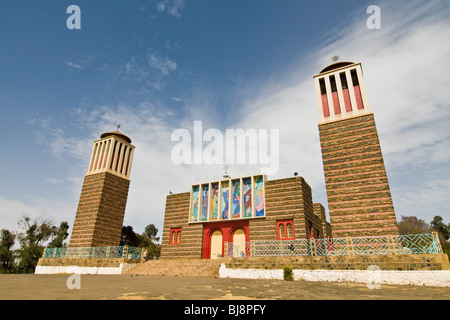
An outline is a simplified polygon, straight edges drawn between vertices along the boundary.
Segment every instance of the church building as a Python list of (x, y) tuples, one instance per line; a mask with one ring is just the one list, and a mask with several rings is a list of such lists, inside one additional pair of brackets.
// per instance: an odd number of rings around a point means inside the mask
[[(325, 208), (319, 203), (313, 203), (311, 188), (303, 177), (297, 176), (276, 180), (268, 180), (265, 175), (247, 176), (195, 184), (186, 193), (167, 195), (162, 239), (161, 258), (193, 258), (214, 259), (230, 255), (242, 257), (251, 256), (251, 242), (262, 241), (276, 241), (306, 239), (321, 239), (398, 234), (398, 229), (375, 121), (369, 106), (360, 63), (346, 62), (335, 62), (313, 77), (316, 88), (319, 112), (319, 131), (331, 224), (326, 221)], [(243, 245), (232, 246), (240, 250), (228, 251), (228, 243)]]
[(331, 237), (331, 228), (325, 217), (325, 208), (319, 203), (313, 203), (311, 188), (303, 178), (299, 176), (284, 179), (267, 181), (266, 175), (258, 175), (207, 182), (191, 186), (191, 191), (167, 196), (162, 240), (161, 259), (170, 258), (192, 258), (215, 259), (225, 256), (227, 243), (241, 243), (241, 251), (233, 252), (234, 256), (246, 257), (250, 255), (250, 249), (243, 244), (254, 241), (307, 239), (311, 237), (318, 238)]

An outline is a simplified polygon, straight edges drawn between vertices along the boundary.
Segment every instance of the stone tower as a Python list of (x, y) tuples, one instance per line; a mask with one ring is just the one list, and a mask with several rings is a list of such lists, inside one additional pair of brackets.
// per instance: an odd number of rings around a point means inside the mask
[(337, 62), (323, 69), (319, 74), (314, 76), (320, 117), (319, 129), (324, 170), (330, 217), (334, 237), (353, 236), (369, 236), (391, 234), (398, 234), (398, 228), (378, 135), (373, 114), (370, 109), (365, 89), (361, 63)]
[(95, 141), (87, 173), (84, 180), (80, 198), (69, 247), (119, 246), (121, 233), (127, 199), (130, 181), (130, 172), (135, 148), (131, 143), (131, 139), (118, 131), (102, 133), (99, 140)]

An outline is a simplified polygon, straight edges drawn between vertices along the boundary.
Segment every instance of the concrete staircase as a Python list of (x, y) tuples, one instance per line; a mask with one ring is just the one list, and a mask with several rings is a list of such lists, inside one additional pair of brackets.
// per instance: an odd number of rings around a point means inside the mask
[(161, 260), (151, 260), (133, 266), (124, 272), (124, 274), (147, 275), (172, 275), (183, 276), (214, 277), (218, 277), (220, 265), (224, 261), (219, 260), (189, 259), (165, 259)]

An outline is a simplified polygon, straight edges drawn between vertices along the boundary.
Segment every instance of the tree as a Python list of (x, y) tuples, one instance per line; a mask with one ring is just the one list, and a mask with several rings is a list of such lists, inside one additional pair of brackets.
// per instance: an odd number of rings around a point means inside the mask
[(20, 249), (18, 249), (18, 254), (19, 262), (16, 270), (20, 273), (33, 273), (36, 266), (44, 250), (44, 243), (52, 236), (52, 223), (48, 220), (41, 221), (39, 218), (32, 220), (29, 216), (25, 216), (18, 222), (19, 226), (26, 232), (18, 234), (18, 238), (21, 245)]
[(147, 250), (148, 256), (160, 257), (161, 244), (156, 243), (161, 238), (157, 237), (158, 229), (152, 224), (146, 226), (143, 233), (140, 235), (134, 232), (133, 227), (129, 226), (123, 226), (122, 231), (120, 244), (121, 246), (126, 245), (136, 247), (140, 247), (144, 249), (142, 250)]
[(442, 235), (445, 240), (449, 240), (450, 236), (450, 223), (449, 225), (445, 225), (441, 216), (435, 216), (431, 222), (430, 224), (433, 229), (434, 229)]
[(414, 216), (401, 216), (402, 220), (398, 223), (399, 233), (402, 234), (420, 234), (429, 233), (433, 231), (429, 224), (428, 225), (425, 221)]
[(123, 226), (122, 229), (120, 244), (121, 246), (125, 246), (125, 245), (129, 246), (138, 247), (141, 243), (139, 235), (135, 233), (132, 226)]
[(153, 241), (159, 241), (160, 238), (156, 236), (158, 232), (158, 229), (152, 224), (146, 226), (143, 236), (144, 235), (149, 239)]
[(68, 236), (69, 234), (68, 235), (69, 224), (65, 221), (60, 224), (59, 228), (53, 226), (51, 229), (52, 234), (53, 238), (50, 242), (47, 247), (52, 248), (56, 248), (63, 247), (65, 246), (64, 241)]
[(0, 273), (10, 273), (14, 272), (14, 252), (12, 249), (15, 243), (16, 235), (6, 229), (2, 229), (0, 233)]
[(146, 242), (146, 246), (143, 246), (147, 252), (147, 256), (150, 257), (159, 257), (160, 255), (161, 249), (161, 245), (157, 243), (160, 239), (160, 237), (156, 237), (158, 230), (153, 224), (149, 224), (151, 225), (147, 225), (142, 236), (144, 237), (144, 241)]

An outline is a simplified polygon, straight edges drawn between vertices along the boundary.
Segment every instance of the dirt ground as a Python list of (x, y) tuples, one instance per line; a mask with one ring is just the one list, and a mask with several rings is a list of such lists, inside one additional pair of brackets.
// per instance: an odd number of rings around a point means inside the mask
[[(381, 285), (380, 289), (369, 289), (366, 284), (270, 280), (254, 280), (167, 276), (105, 275), (80, 275), (78, 279), (74, 278), (68, 279), (72, 275), (0, 275), (0, 300), (187, 300), (191, 301), (200, 300), (450, 300), (450, 288), (440, 287)], [(75, 288), (69, 289), (67, 284), (68, 280), (70, 285)], [(80, 285), (78, 290), (75, 285)]]

